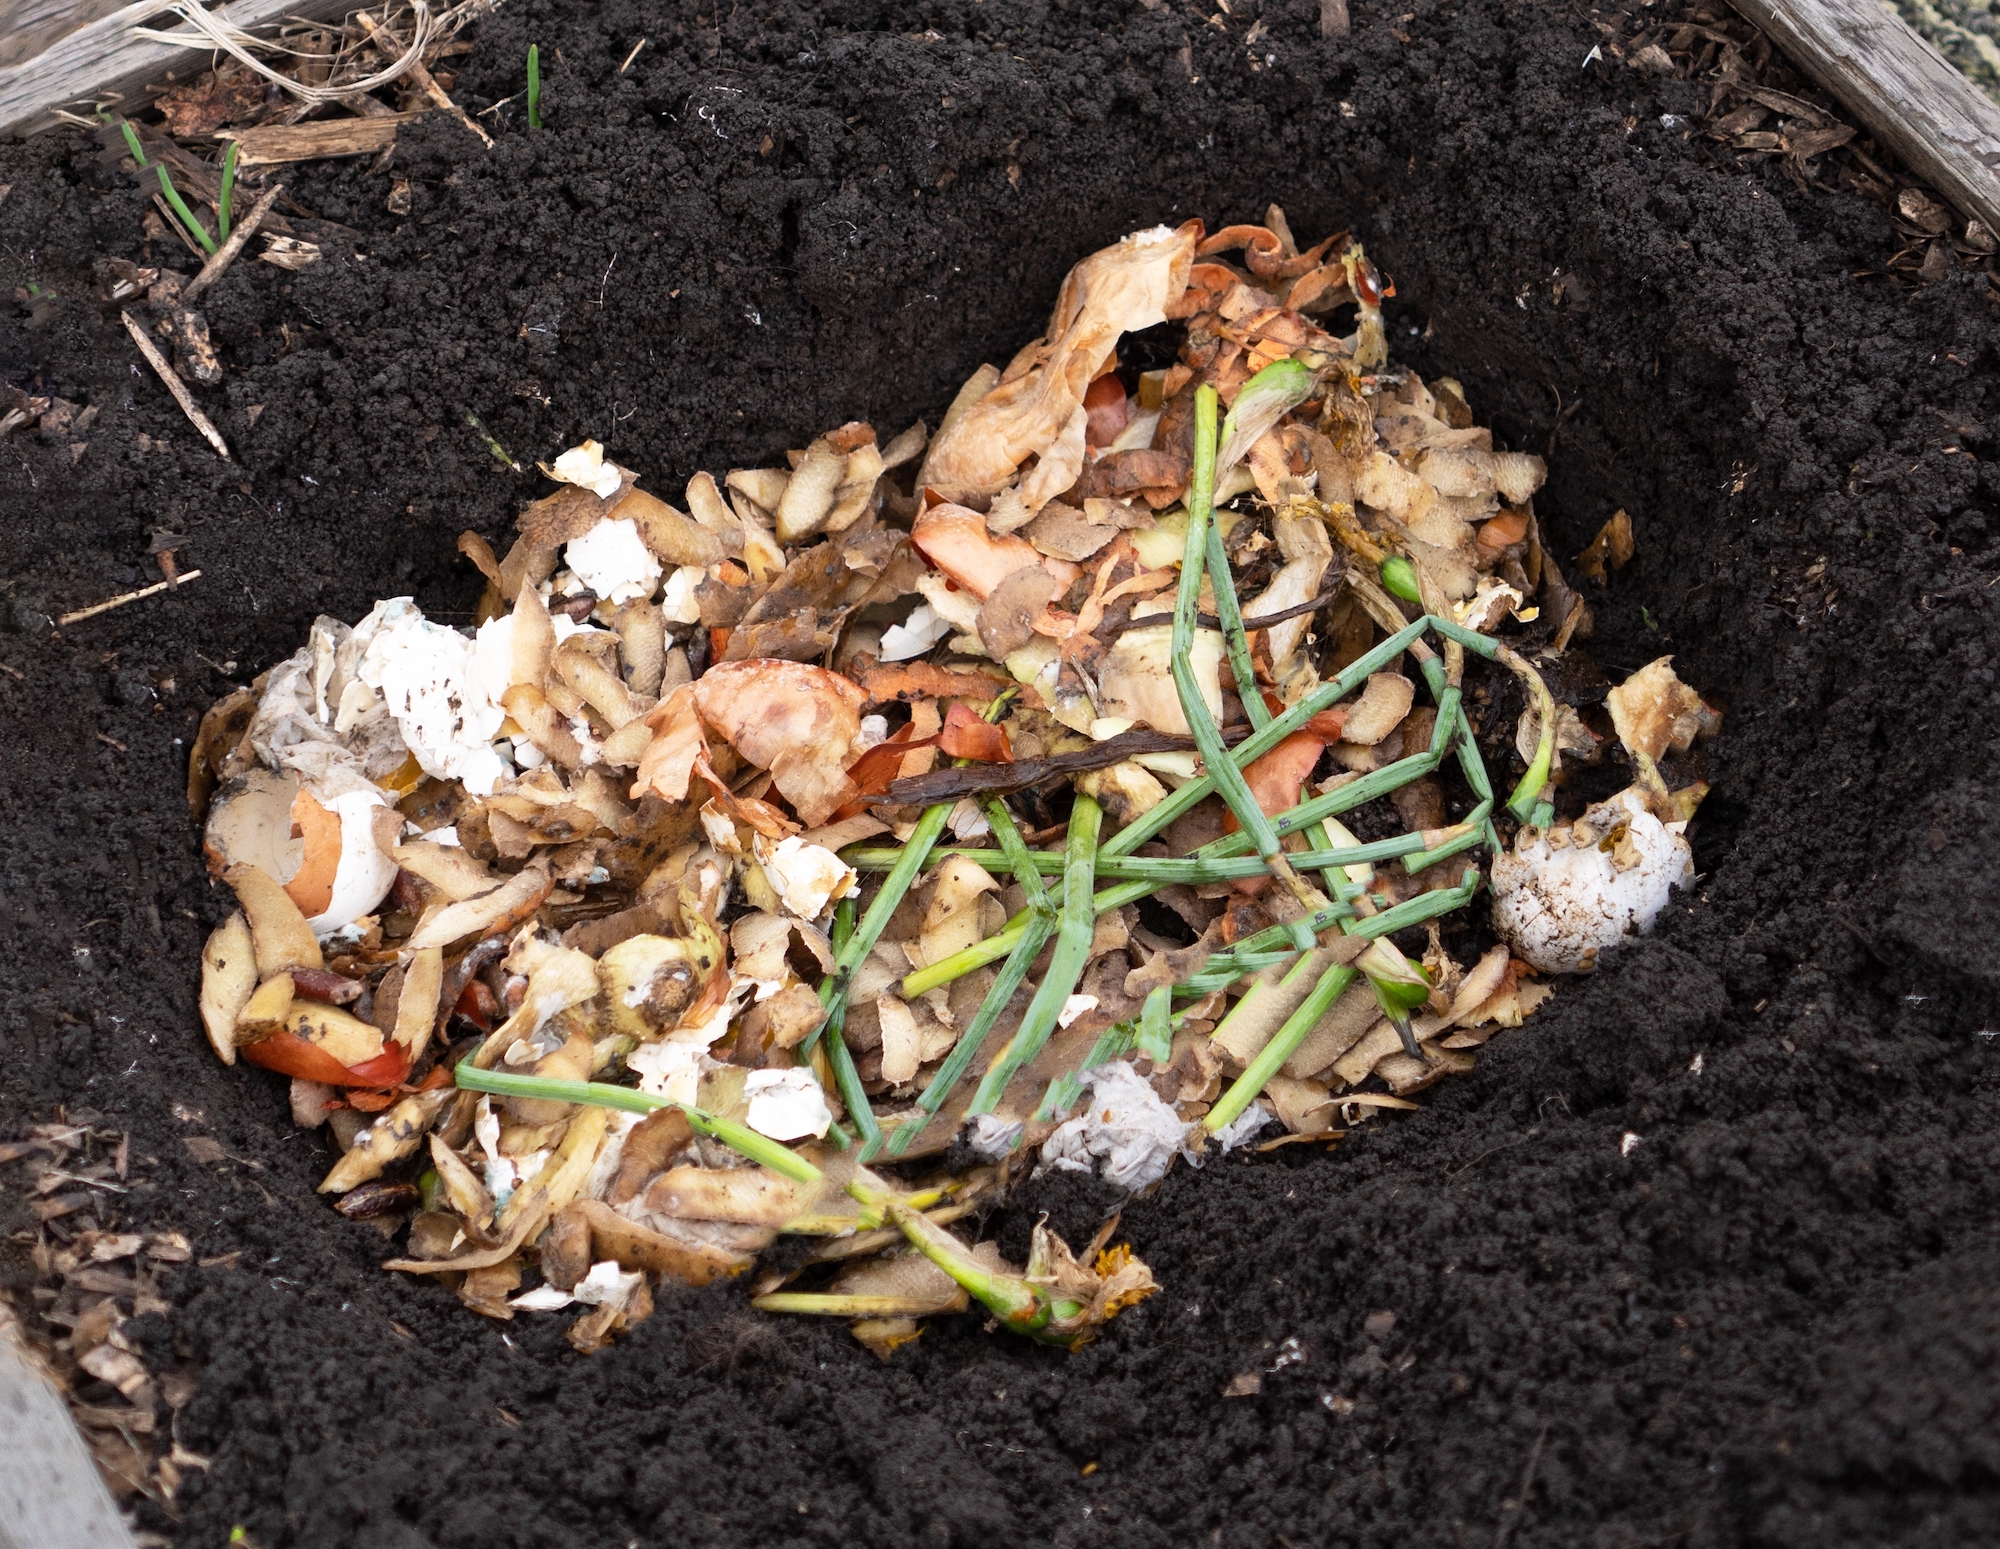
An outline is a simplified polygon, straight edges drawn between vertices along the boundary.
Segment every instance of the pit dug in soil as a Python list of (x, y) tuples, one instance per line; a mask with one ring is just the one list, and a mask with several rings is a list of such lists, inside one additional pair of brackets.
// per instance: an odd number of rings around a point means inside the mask
[[(1897, 240), (1883, 207), (1721, 155), (1697, 136), (1710, 85), (1583, 61), (1606, 35), (1578, 12), (1431, 8), (1320, 37), (1316, 7), (1223, 17), (1109, 7), (1056, 18), (989, 2), (928, 13), (690, 16), (612, 6), (585, 20), (504, 11), (483, 22), (453, 91), (474, 114), (517, 93), (529, 41), (549, 60), (545, 132), (493, 113), (494, 153), (438, 117), (404, 128), (396, 152), (412, 209), (393, 217), (366, 159), (299, 169), (301, 202), (353, 231), (302, 272), (239, 265), (208, 308), (225, 382), (202, 399), (236, 456), (222, 464), (148, 380), (91, 270), (104, 255), (143, 263), (142, 196), (85, 138), (45, 138), (0, 157), (9, 290), (36, 285), (0, 335), (7, 380), (100, 409), (85, 437), (10, 436), (0, 462), (9, 508), (30, 511), (9, 552), (6, 952), (9, 1140), (57, 1114), (131, 1139), (128, 1171), (18, 1199), (15, 1232), (184, 1233), (192, 1261), (151, 1263), (124, 1336), (163, 1394), (159, 1426), (197, 1459), (132, 1487), (143, 1526), (181, 1542), (480, 1544), (826, 1542), (1987, 1542), (1992, 1536), (1995, 1202), (1991, 828), (1992, 318), (1975, 270), (1916, 288), (1877, 271)], [(1502, 441), (1548, 460), (1537, 516), (1563, 561), (1626, 510), (1636, 555), (1596, 589), (1591, 651), (1615, 680), (1663, 655), (1728, 714), (1691, 836), (1699, 882), (1687, 903), (1406, 1115), (1343, 1141), (1173, 1173), (1117, 1227), (1165, 1286), (1070, 1356), (943, 1319), (884, 1365), (829, 1321), (747, 1322), (739, 1287), (694, 1291), (587, 1361), (544, 1319), (494, 1324), (379, 1272), (383, 1240), (315, 1196), (329, 1158), (289, 1133), (284, 1083), (218, 1068), (193, 1016), (201, 944), (232, 903), (208, 884), (178, 788), (201, 709), (296, 649), (317, 614), (356, 620), (387, 595), (469, 624), (480, 589), (453, 546), (467, 525), (503, 549), (525, 490), (464, 424), (467, 411), (516, 454), (599, 438), (627, 467), (753, 468), (856, 415), (900, 429), (952, 394), (997, 338), (1031, 338), (1064, 269), (1084, 251), (1195, 210), (1252, 222), (1276, 196), (1298, 231), (1360, 230), (1397, 287), (1384, 324), (1423, 378), (1457, 377)], [(1037, 1219), (1085, 1244), (1112, 1203), (1091, 1180), (1052, 1176), (983, 1224), (1018, 1263)], [(181, 533), (200, 582), (59, 631), (48, 620), (136, 586), (155, 527)]]

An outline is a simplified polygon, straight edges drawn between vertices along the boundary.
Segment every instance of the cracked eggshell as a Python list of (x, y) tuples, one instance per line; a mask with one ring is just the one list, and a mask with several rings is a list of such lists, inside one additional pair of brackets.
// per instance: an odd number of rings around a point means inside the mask
[[(1627, 789), (1586, 813), (1585, 820), (1598, 839), (1552, 846), (1550, 834), (1523, 828), (1512, 852), (1494, 858), (1491, 870), (1494, 927), (1520, 957), (1540, 972), (1588, 972), (1596, 966), (1600, 951), (1629, 935), (1648, 932), (1675, 888), (1693, 875), (1692, 855), (1679, 823), (1663, 824), (1649, 812), (1639, 791)], [(1571, 831), (1558, 829), (1555, 836), (1565, 839)]]
[(747, 1122), (752, 1129), (774, 1140), (787, 1141), (823, 1137), (831, 1126), (832, 1116), (820, 1087), (809, 1068), (800, 1068), (750, 1071), (744, 1079), (744, 1093), (748, 1101)]
[(922, 655), (952, 631), (955, 626), (951, 620), (944, 617), (928, 602), (918, 604), (903, 623), (892, 625), (882, 632), (880, 658), (883, 662), (897, 662), (911, 659)]
[(662, 566), (645, 544), (636, 523), (628, 518), (604, 517), (585, 534), (566, 545), (563, 559), (575, 578), (604, 601), (617, 604), (651, 596), (663, 576)]
[(373, 911), (387, 895), (395, 879), (398, 864), (375, 844), (374, 813), (390, 806), (388, 794), (368, 788), (327, 797), (295, 775), (257, 768), (222, 789), (212, 804), (203, 843), (211, 868), (219, 873), (244, 863), (259, 868), (278, 882), (318, 935), (334, 931)]
[(608, 499), (617, 493), (622, 483), (622, 470), (604, 459), (602, 445), (588, 438), (578, 446), (564, 452), (544, 471), (557, 480), (589, 489), (601, 499)]
[(805, 842), (793, 835), (771, 845), (759, 834), (752, 839), (756, 855), (776, 895), (786, 910), (808, 921), (819, 919), (833, 901), (858, 891), (858, 875), (831, 850)]
[[(507, 714), (486, 692), (497, 672), (497, 661), (487, 660), (474, 669), (478, 654), (474, 639), (431, 622), (411, 607), (383, 623), (369, 642), (359, 669), (360, 679), (381, 694), (408, 747), (426, 774), (438, 779), (461, 781), (472, 794), (489, 794), (508, 767), (492, 744)], [(499, 653), (498, 638), (488, 653)]]

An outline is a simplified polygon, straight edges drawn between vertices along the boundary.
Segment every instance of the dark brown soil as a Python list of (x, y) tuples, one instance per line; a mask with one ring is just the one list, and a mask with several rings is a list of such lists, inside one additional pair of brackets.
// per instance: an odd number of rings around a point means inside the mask
[[(842, 1545), (1988, 1545), (2000, 1537), (2000, 850), (1995, 847), (1995, 310), (1976, 271), (1920, 289), (1868, 274), (1895, 245), (1881, 207), (1723, 164), (1661, 115), (1699, 115), (1707, 89), (1583, 61), (1600, 35), (1583, 11), (1485, 0), (1357, 9), (1352, 37), (1322, 42), (1313, 0), (1193, 6), (999, 0), (732, 8), (719, 26), (685, 6), (515, 0), (486, 24), (458, 89), (475, 110), (516, 92), (530, 39), (547, 60), (549, 131), (527, 133), (517, 99), (491, 116), (491, 154), (441, 115), (405, 131), (395, 159), (415, 206), (399, 220), (365, 159), (295, 170), (329, 256), (297, 277), (245, 261), (212, 294), (228, 382), (205, 397), (240, 461), (220, 464), (141, 368), (89, 273), (99, 255), (138, 256), (142, 197), (96, 142), (54, 135), (0, 154), (0, 275), (19, 300), (0, 327), (0, 375), (101, 408), (82, 457), (23, 433), (0, 445), (6, 523), (0, 944), (7, 1124), (87, 1108), (134, 1132), (136, 1182), (117, 1219), (181, 1227), (218, 1266), (182, 1273), (172, 1316), (143, 1319), (153, 1360), (200, 1367), (179, 1439), (213, 1461), (183, 1489), (177, 1543), (407, 1546)], [(1730, 710), (1695, 835), (1703, 882), (1654, 938), (1617, 955), (1407, 1117), (1366, 1126), (1331, 1157), (1308, 1147), (1176, 1173), (1124, 1225), (1167, 1289), (1067, 1359), (948, 1319), (883, 1366), (834, 1325), (752, 1320), (734, 1286), (679, 1296), (609, 1354), (573, 1356), (555, 1320), (479, 1321), (438, 1290), (380, 1273), (381, 1240), (315, 1198), (321, 1142), (291, 1131), (281, 1081), (214, 1063), (193, 1014), (198, 946), (225, 903), (204, 876), (180, 794), (185, 742), (203, 705), (295, 647), (317, 611), (352, 618), (399, 590), (450, 617), (475, 596), (453, 534), (502, 531), (532, 485), (488, 456), (468, 412), (525, 463), (592, 433), (654, 484), (771, 453), (857, 415), (896, 430), (1032, 334), (1067, 264), (1132, 227), (1180, 216), (1254, 220), (1274, 198), (1308, 239), (1352, 223), (1396, 281), (1396, 345), (1424, 370), (1462, 377), (1480, 417), (1552, 462), (1543, 521), (1569, 554), (1619, 505), (1634, 513), (1639, 553), (1598, 604), (1597, 658), (1622, 670), (1664, 653)], [(191, 588), (53, 633), (47, 618), (153, 577), (143, 551), (156, 525), (187, 533)], [(1076, 1183), (1035, 1188), (994, 1226), (1018, 1250), (1034, 1209), (1087, 1236), (1105, 1201)], [(183, 1140), (216, 1139), (230, 1160), (197, 1166)], [(1266, 1372), (1258, 1397), (1220, 1396), (1244, 1372)]]

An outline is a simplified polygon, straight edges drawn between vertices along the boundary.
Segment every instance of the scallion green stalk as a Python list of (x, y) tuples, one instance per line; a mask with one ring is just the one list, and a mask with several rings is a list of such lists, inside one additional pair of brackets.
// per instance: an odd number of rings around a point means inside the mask
[(1013, 1037), (993, 1058), (968, 1109), (968, 1117), (993, 1112), (1014, 1073), (1040, 1051), (1050, 1037), (1088, 959), (1096, 915), (1092, 890), (1093, 871), (1102, 814), (1097, 800), (1080, 792), (1075, 795), (1068, 826), (1063, 904), (1050, 966)]
[(525, 1097), (603, 1107), (646, 1115), (664, 1108), (677, 1108), (686, 1116), (691, 1127), (797, 1183), (817, 1182), (823, 1175), (818, 1168), (790, 1148), (738, 1122), (671, 1099), (606, 1083), (571, 1081), (476, 1068), (469, 1057), (453, 1068), (458, 1088), (503, 1096)]
[(1335, 964), (1326, 969), (1304, 1001), (1224, 1093), (1201, 1122), (1211, 1136), (1240, 1115), (1298, 1049), (1306, 1037), (1357, 976), (1354, 967)]
[(231, 139), (225, 150), (221, 169), (219, 192), (216, 207), (219, 240), (226, 241), (230, 235), (233, 195), (239, 151), (239, 142)]

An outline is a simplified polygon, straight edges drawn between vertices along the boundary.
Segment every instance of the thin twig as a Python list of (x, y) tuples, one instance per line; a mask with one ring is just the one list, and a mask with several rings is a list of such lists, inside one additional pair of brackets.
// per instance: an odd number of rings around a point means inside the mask
[(208, 255), (199, 248), (188, 234), (162, 196), (155, 192), (151, 197), (154, 205), (162, 217), (166, 225), (183, 243), (195, 258), (206, 261)]
[(163, 581), (122, 594), (95, 605), (59, 616), (57, 625), (65, 627), (126, 605), (176, 588), (199, 577), (203, 572), (198, 569), (181, 574), (175, 581)]
[(129, 751), (127, 745), (101, 732), (97, 732), (96, 736), (99, 741), (122, 753)]
[(1526, 1508), (1528, 1494), (1532, 1487), (1549, 1426), (1545, 1423), (1540, 1430), (1530, 1453), (1516, 1498), (1514, 1510), (1506, 1515), (1494, 1539), (1493, 1549), (1504, 1549), (1514, 1526)]
[(649, 40), (643, 36), (633, 48), (619, 68), (619, 73), (623, 75)]
[[(419, 86), (437, 107), (442, 108), (475, 133), (490, 150), (494, 146), (491, 137), (466, 114), (436, 82), (413, 47), (407, 69), (409, 78)], [(379, 50), (388, 58), (399, 45), (393, 36), (364, 10), (356, 15)], [(419, 45), (423, 41), (420, 28)]]
[(222, 458), (229, 461), (230, 453), (223, 437), (194, 401), (188, 389), (172, 365), (156, 348), (141, 326), (128, 310), (121, 310), (121, 317), (128, 332), (194, 426), (198, 429)]
[(182, 303), (187, 305), (218, 280), (254, 234), (261, 223), (284, 191), (283, 184), (274, 184), (257, 202), (243, 219), (234, 225), (228, 238), (182, 291)]

